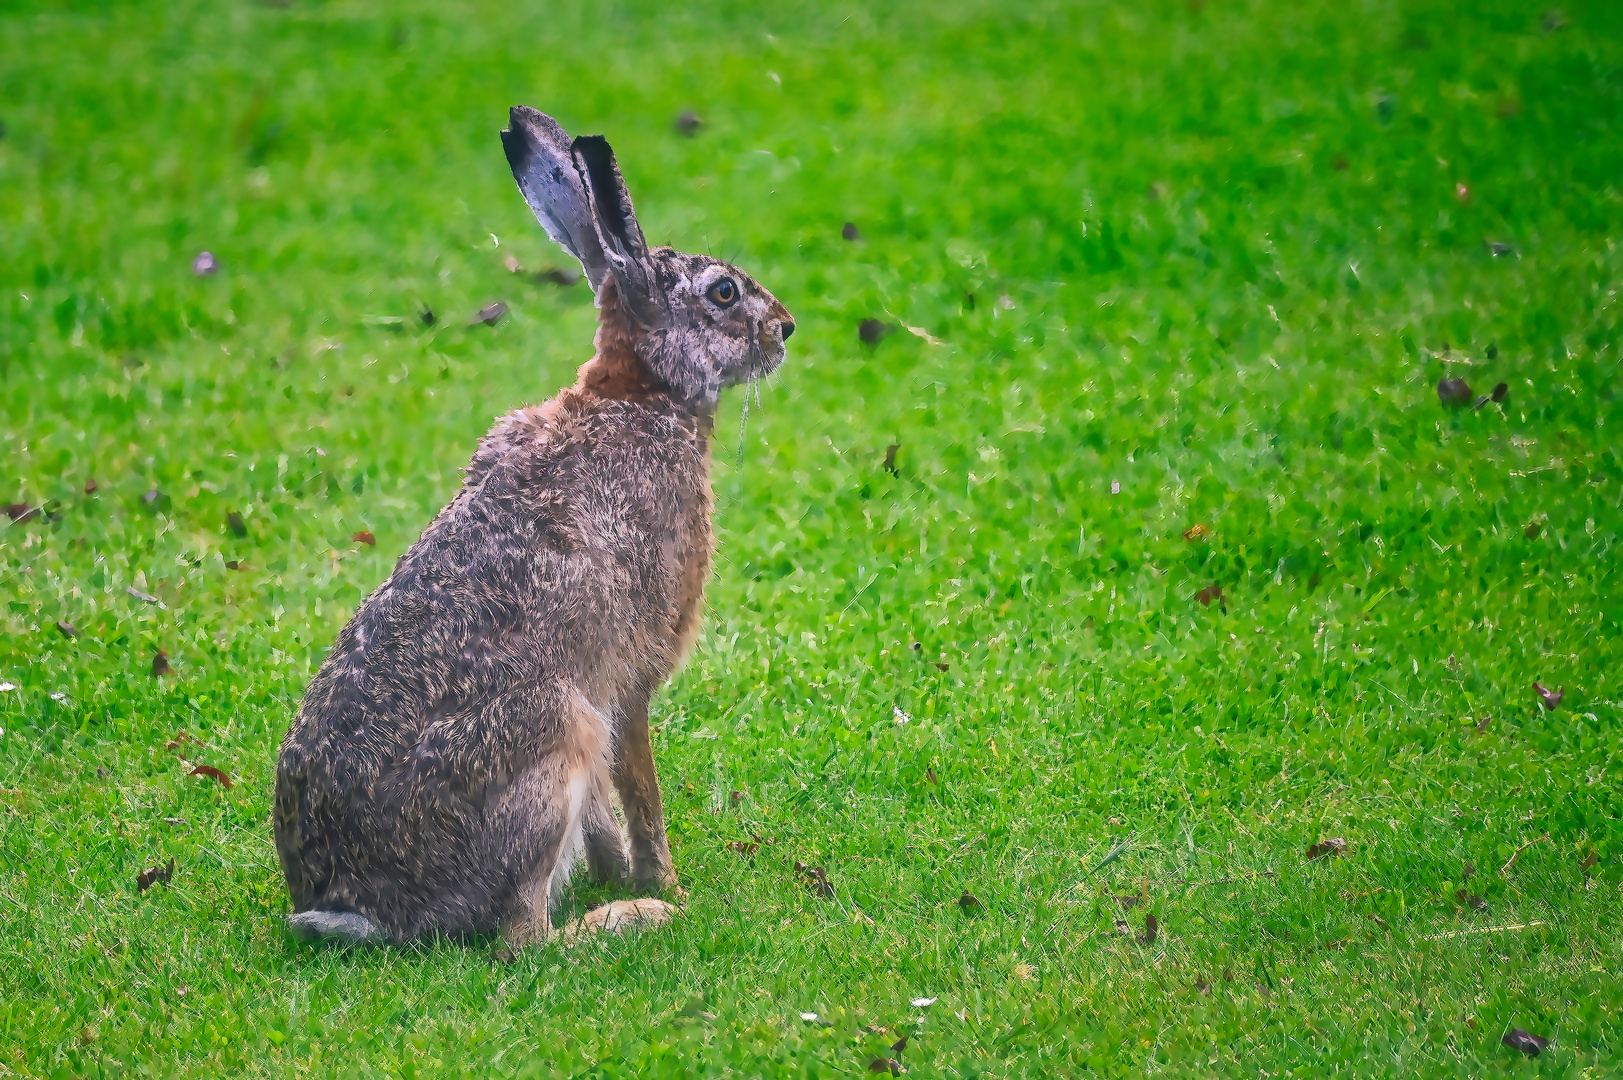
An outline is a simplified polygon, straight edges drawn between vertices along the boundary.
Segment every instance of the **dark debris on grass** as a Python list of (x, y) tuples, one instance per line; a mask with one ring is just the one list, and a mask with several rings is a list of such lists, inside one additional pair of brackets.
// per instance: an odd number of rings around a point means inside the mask
[(493, 327), (500, 323), (508, 313), (510, 307), (504, 302), (498, 301), (483, 306), (469, 321), (468, 326), (484, 325)]
[(1348, 850), (1348, 842), (1343, 838), (1329, 838), (1315, 843), (1306, 850), (1305, 857), (1310, 861), (1318, 860), (1330, 857), (1337, 857), (1345, 855)]
[(861, 342), (866, 345), (873, 345), (896, 330), (895, 326), (876, 318), (865, 318), (858, 323), (858, 335)]
[(155, 884), (163, 884), (167, 886), (171, 883), (176, 867), (176, 861), (172, 856), (166, 865), (156, 865), (142, 870), (137, 876), (138, 893), (144, 893)]
[(1437, 395), (1443, 405), (1451, 407), (1461, 407), (1470, 403), (1473, 399), (1472, 391), (1469, 385), (1463, 378), (1453, 377), (1448, 377), (1439, 381), (1437, 388)]
[(797, 860), (793, 863), (794, 872), (803, 885), (815, 895), (825, 898), (834, 898), (835, 891), (825, 869), (819, 866), (810, 866)]
[(1545, 1037), (1533, 1034), (1523, 1029), (1513, 1028), (1502, 1037), (1502, 1044), (1512, 1049), (1518, 1050), (1529, 1057), (1538, 1057), (1549, 1045), (1550, 1040)]

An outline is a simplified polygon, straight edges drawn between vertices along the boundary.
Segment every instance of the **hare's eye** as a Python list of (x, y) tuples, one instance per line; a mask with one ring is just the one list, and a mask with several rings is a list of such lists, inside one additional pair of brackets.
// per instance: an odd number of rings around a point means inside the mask
[(710, 287), (707, 293), (708, 298), (717, 305), (725, 307), (736, 301), (738, 297), (738, 290), (733, 280), (729, 278), (722, 278)]

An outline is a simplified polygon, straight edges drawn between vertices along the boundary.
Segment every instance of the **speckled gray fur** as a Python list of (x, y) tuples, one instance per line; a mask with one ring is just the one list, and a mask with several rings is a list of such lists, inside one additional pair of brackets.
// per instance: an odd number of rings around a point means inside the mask
[(546, 403), (502, 416), (479, 444), (461, 489), (345, 627), (311, 684), (282, 747), (276, 777), (274, 835), (296, 914), (292, 925), (300, 932), (364, 938), (367, 923), (389, 941), (496, 931), (517, 944), (551, 934), (549, 906), (582, 853), (591, 876), (653, 890), (675, 886), (646, 720), (649, 697), (676, 667), (696, 636), (712, 549), (708, 442), (719, 391), (777, 367), (794, 324), (778, 300), (735, 267), (707, 257), (647, 248), (609, 146), (600, 136), (570, 140), (549, 116), (517, 107), (502, 140), (521, 191), (550, 235), (581, 261), (598, 294), (597, 349), (574, 385)]

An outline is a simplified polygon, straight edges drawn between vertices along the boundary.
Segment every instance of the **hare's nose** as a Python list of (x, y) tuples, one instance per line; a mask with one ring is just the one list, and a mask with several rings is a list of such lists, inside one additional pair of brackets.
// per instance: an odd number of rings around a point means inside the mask
[(795, 324), (790, 321), (783, 321), (781, 324), (781, 336), (785, 342), (793, 333), (795, 329)]

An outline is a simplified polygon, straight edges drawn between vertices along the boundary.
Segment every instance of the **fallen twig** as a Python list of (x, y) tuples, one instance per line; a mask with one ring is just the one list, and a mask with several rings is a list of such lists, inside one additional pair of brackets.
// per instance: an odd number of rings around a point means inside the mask
[(1085, 881), (1092, 877), (1095, 873), (1119, 859), (1132, 843), (1136, 835), (1131, 833), (1128, 837), (1115, 844), (1099, 863), (1084, 873), (1082, 881)]
[(1526, 923), (1474, 928), (1452, 931), (1434, 935), (1423, 936), (1421, 940), (1435, 941), (1469, 935), (1506, 931), (1516, 931), (1545, 925), (1544, 921), (1539, 920)]
[(1526, 842), (1519, 846), (1511, 855), (1501, 869), (1500, 873), (1503, 875), (1508, 871), (1522, 851), (1538, 843), (1549, 839), (1550, 835), (1547, 833), (1537, 838)]

